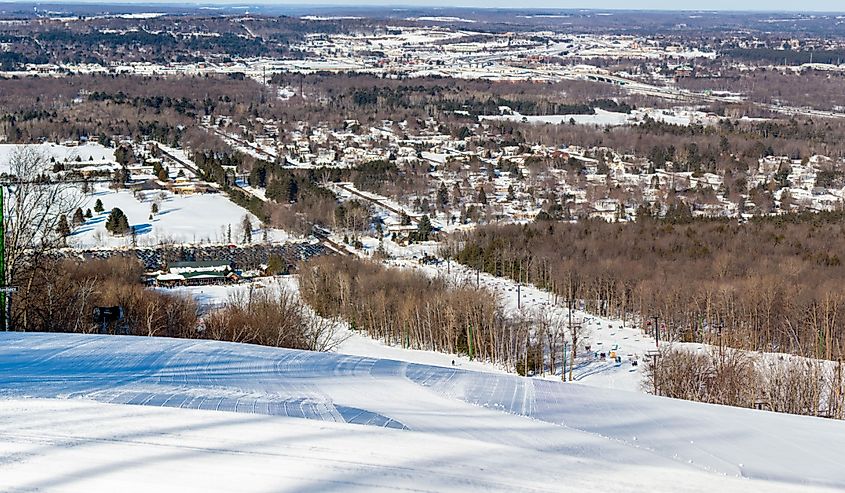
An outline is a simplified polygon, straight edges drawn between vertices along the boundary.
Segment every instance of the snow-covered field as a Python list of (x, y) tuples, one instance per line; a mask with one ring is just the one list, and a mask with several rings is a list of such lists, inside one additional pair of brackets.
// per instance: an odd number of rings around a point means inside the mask
[(714, 124), (719, 121), (719, 117), (709, 115), (703, 112), (686, 109), (663, 110), (646, 108), (633, 110), (630, 114), (606, 111), (596, 107), (594, 115), (573, 114), (536, 116), (532, 115), (522, 115), (516, 112), (511, 114), (488, 116), (480, 116), (479, 120), (489, 120), (493, 121), (500, 120), (518, 122), (560, 124), (565, 124), (573, 121), (577, 124), (608, 126), (614, 126), (631, 125), (640, 123), (648, 117), (657, 121), (684, 126), (694, 124)]
[(841, 422), (702, 404), (542, 380), (338, 354), (305, 352), (219, 342), (94, 335), (1, 333), (0, 342), (0, 490), (95, 491), (266, 491), (407, 489), (417, 491), (546, 491), (570, 488), (589, 491), (808, 491), (818, 488), (845, 488), (845, 472), (838, 461), (845, 449), (845, 429)]
[(0, 173), (10, 171), (9, 163), (14, 155), (24, 149), (30, 150), (42, 155), (49, 161), (60, 163), (69, 163), (81, 167), (107, 165), (115, 164), (114, 148), (108, 148), (98, 143), (70, 146), (52, 143), (22, 145), (16, 144), (0, 144)]
[[(85, 197), (81, 206), (83, 210), (92, 209), (98, 199), (102, 201), (105, 211), (75, 228), (68, 240), (70, 246), (84, 248), (128, 246), (131, 242), (131, 236), (113, 236), (106, 231), (105, 223), (112, 208), (118, 207), (127, 215), (130, 225), (135, 226), (137, 233), (137, 245), (142, 246), (152, 246), (163, 242), (182, 243), (227, 243), (229, 225), (231, 229), (232, 242), (240, 243), (243, 237), (242, 221), (245, 215), (249, 215), (252, 226), (252, 242), (261, 241), (263, 236), (260, 222), (257, 217), (232, 202), (223, 194), (176, 195), (165, 191), (140, 192), (136, 197), (132, 192), (108, 190), (104, 185), (99, 185), (94, 193)], [(285, 241), (289, 236), (282, 230), (270, 229), (267, 237), (272, 241)], [(150, 219), (151, 209), (154, 202), (159, 202), (159, 212)]]

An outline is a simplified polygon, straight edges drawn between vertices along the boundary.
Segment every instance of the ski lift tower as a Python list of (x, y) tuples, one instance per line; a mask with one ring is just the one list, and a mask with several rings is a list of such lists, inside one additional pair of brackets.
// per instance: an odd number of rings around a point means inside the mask
[(646, 351), (645, 356), (652, 358), (652, 369), (653, 391), (653, 395), (658, 395), (658, 359), (661, 355), (660, 349), (653, 349)]

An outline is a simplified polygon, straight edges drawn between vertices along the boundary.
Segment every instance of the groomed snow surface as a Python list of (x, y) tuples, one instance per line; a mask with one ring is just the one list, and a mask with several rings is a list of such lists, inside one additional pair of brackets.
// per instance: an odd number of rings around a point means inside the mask
[(845, 427), (841, 422), (679, 401), (640, 394), (514, 376), (331, 353), (315, 353), (220, 342), (98, 335), (0, 333), (0, 491), (398, 491), (804, 491), (845, 488), (845, 471), (839, 463), (845, 452)]

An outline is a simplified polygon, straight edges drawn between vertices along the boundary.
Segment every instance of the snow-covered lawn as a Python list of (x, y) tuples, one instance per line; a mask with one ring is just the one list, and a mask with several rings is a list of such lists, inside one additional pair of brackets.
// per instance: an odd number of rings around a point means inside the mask
[[(91, 166), (115, 163), (114, 149), (106, 147), (98, 143), (93, 143), (77, 146), (69, 146), (52, 143), (42, 144), (0, 144), (0, 172), (8, 172), (10, 160), (14, 154), (25, 148), (33, 149), (38, 153), (44, 155), (48, 160), (52, 159), (54, 162), (75, 164), (79, 166)], [(49, 163), (50, 169), (53, 163)]]
[(845, 489), (845, 473), (838, 459), (845, 453), (845, 429), (839, 421), (709, 405), (529, 378), (329, 353), (315, 353), (209, 341), (68, 334), (0, 333), (0, 490), (95, 491), (251, 491), (412, 489), (416, 491), (545, 491), (567, 489), (590, 491), (808, 491), (824, 487)]
[(577, 124), (608, 126), (617, 126), (637, 124), (648, 118), (671, 124), (685, 126), (693, 124), (700, 124), (711, 125), (719, 122), (719, 117), (709, 115), (703, 112), (688, 109), (678, 108), (670, 110), (665, 110), (650, 108), (636, 109), (629, 114), (617, 112), (610, 112), (596, 107), (594, 115), (575, 114), (555, 115), (524, 115), (514, 112), (512, 114), (485, 116), (480, 116), (479, 120), (559, 124), (567, 124), (573, 121)]
[[(245, 215), (249, 215), (252, 226), (252, 242), (261, 241), (263, 235), (260, 222), (257, 217), (232, 202), (223, 193), (213, 194), (177, 195), (164, 191), (153, 191), (141, 192), (136, 196), (130, 191), (113, 191), (99, 185), (94, 193), (85, 197), (82, 206), (83, 211), (93, 209), (97, 199), (102, 201), (105, 211), (99, 214), (94, 213), (94, 217), (75, 229), (68, 239), (69, 246), (82, 248), (111, 247), (123, 247), (131, 244), (131, 235), (115, 236), (108, 233), (105, 228), (106, 219), (113, 208), (118, 207), (127, 215), (130, 225), (135, 226), (137, 233), (137, 245), (142, 246), (151, 246), (166, 242), (181, 244), (186, 243), (227, 243), (229, 226), (233, 243), (240, 243), (243, 237), (242, 221)], [(268, 236), (271, 241), (283, 241), (289, 238), (283, 230), (269, 229)], [(159, 212), (150, 219), (153, 202), (159, 202)]]

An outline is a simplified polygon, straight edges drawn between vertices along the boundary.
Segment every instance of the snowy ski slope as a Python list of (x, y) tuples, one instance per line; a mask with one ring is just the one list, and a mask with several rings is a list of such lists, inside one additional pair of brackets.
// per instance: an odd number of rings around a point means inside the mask
[[(217, 465), (221, 448), (234, 457), (225, 470), (244, 479), (244, 490), (270, 489), (365, 490), (400, 487), (426, 491), (461, 490), (544, 491), (573, 484), (589, 490), (642, 491), (805, 491), (816, 488), (845, 489), (845, 471), (839, 461), (845, 454), (845, 426), (841, 422), (708, 405), (508, 375), (328, 353), (313, 353), (220, 342), (92, 335), (0, 333), (0, 490), (29, 488), (68, 491), (116, 487), (115, 482), (147, 477), (162, 489), (195, 490), (225, 491), (225, 481), (214, 482), (214, 465), (205, 474), (192, 457)], [(70, 482), (50, 483), (50, 476), (75, 475), (61, 459), (115, 462), (108, 474), (74, 477)], [(187, 448), (193, 452), (173, 456), (189, 465), (180, 469), (162, 458), (173, 477), (150, 477), (156, 451), (169, 458), (168, 447)], [(294, 445), (285, 437), (290, 434), (314, 437)], [(305, 474), (330, 464), (328, 476)], [(379, 470), (401, 465), (403, 472)]]

